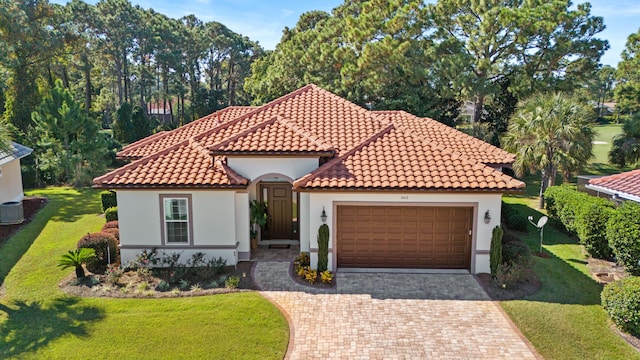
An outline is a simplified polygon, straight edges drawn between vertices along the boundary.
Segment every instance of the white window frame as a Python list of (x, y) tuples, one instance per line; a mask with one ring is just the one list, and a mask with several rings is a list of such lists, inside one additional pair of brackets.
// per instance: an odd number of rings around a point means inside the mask
[[(162, 244), (168, 246), (188, 246), (193, 245), (193, 227), (192, 204), (192, 198), (190, 194), (160, 194), (160, 201), (161, 229)], [(165, 214), (166, 206), (171, 204), (171, 202), (176, 200), (186, 202), (186, 220), (167, 220)], [(168, 224), (172, 222), (187, 223), (187, 242), (170, 242), (169, 239)]]

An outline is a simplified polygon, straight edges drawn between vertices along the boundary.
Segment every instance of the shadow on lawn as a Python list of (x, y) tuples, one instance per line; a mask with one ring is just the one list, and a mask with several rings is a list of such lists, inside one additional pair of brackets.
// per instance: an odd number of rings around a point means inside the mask
[(96, 196), (96, 190), (88, 188), (76, 188), (74, 192), (70, 192), (66, 194), (49, 194), (45, 195), (52, 201), (56, 203), (57, 211), (51, 218), (52, 221), (72, 222), (77, 221), (80, 216), (90, 214), (100, 215), (100, 206), (99, 197)]
[(29, 303), (22, 301), (18, 301), (7, 304), (0, 303), (0, 318), (5, 317), (4, 321), (0, 320), (0, 358), (9, 358), (18, 357), (24, 353), (35, 352), (41, 348), (46, 346), (51, 342), (63, 336), (70, 335), (81, 337), (89, 336), (87, 329), (89, 324), (104, 318), (103, 311), (95, 307), (79, 305), (76, 298), (64, 297), (45, 304), (38, 302)]
[[(562, 252), (568, 249), (562, 245), (578, 244), (577, 239), (552, 226), (548, 225), (544, 230), (543, 247), (550, 256), (546, 258), (536, 257), (536, 263), (533, 268), (542, 284), (540, 291), (525, 299), (552, 303), (590, 305), (600, 304), (600, 294), (603, 286), (590, 277), (573, 266), (585, 266), (586, 261), (570, 256), (562, 258)], [(537, 230), (531, 225), (528, 233), (522, 235), (522, 239), (528, 244), (533, 251), (538, 251), (540, 238)], [(519, 204), (511, 204), (525, 217), (530, 215), (537, 219), (545, 215), (527, 206)]]

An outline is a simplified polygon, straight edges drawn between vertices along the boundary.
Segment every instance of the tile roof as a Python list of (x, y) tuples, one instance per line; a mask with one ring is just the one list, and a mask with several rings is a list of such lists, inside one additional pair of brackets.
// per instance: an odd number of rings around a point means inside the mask
[(235, 106), (231, 106), (213, 113), (204, 117), (187, 124), (172, 131), (163, 131), (123, 147), (121, 151), (116, 154), (118, 158), (131, 160), (138, 159), (151, 155), (204, 132), (216, 126), (245, 114), (255, 109), (255, 107), (245, 106), (246, 107)]
[(612, 175), (597, 178), (589, 180), (589, 185), (595, 185), (612, 191), (631, 195), (636, 197), (640, 197), (640, 169), (630, 171)]
[(33, 152), (33, 149), (27, 147), (23, 145), (13, 142), (9, 143), (9, 151), (7, 152), (0, 150), (0, 165), (3, 165), (15, 160), (20, 159), (27, 156)]
[(271, 155), (286, 154), (291, 155), (336, 156), (321, 167), (297, 180), (294, 184), (298, 189), (391, 189), (493, 191), (509, 191), (523, 188), (524, 184), (486, 165), (505, 164), (514, 161), (512, 155), (430, 119), (422, 119), (402, 111), (371, 112), (316, 86), (310, 84), (258, 108), (231, 108), (220, 111), (176, 130), (144, 139), (125, 148), (119, 155), (124, 158), (134, 159), (138, 156), (144, 157), (93, 181), (96, 186), (108, 188), (129, 187), (246, 187), (249, 181), (236, 173), (226, 165), (226, 158), (219, 155)]
[(294, 123), (278, 117), (272, 119), (258, 124), (257, 126), (247, 129), (239, 134), (217, 144), (213, 145), (207, 148), (214, 154), (229, 154), (233, 153), (274, 154), (311, 153), (318, 153), (326, 155), (333, 155), (333, 147), (320, 141), (314, 136), (298, 126)]
[(439, 145), (418, 138), (409, 132), (392, 124), (348, 153), (330, 162), (308, 175), (294, 182), (294, 187), (298, 189), (340, 189), (344, 190), (355, 189), (396, 189), (445, 190), (477, 190), (510, 191), (523, 189), (525, 184), (485, 165), (475, 162)]
[(224, 159), (212, 157), (207, 150), (196, 143), (187, 140), (148, 157), (131, 163), (95, 179), (93, 183), (108, 187), (209, 187), (214, 186), (218, 187), (245, 188), (249, 181), (236, 173), (226, 165)]
[(513, 163), (515, 159), (514, 155), (483, 141), (430, 118), (420, 118), (404, 111), (376, 111), (375, 113), (379, 114), (389, 119), (393, 122), (409, 130), (414, 134), (428, 141), (440, 144), (446, 148), (453, 150), (471, 160), (490, 165), (505, 165)]

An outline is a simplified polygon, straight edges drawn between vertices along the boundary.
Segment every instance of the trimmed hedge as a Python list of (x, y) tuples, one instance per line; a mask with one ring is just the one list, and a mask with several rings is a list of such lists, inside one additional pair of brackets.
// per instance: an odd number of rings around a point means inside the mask
[(531, 257), (531, 250), (529, 246), (516, 236), (508, 233), (505, 233), (502, 240), (502, 262), (509, 265), (513, 265), (522, 259)]
[(561, 224), (565, 231), (578, 237), (592, 257), (607, 259), (611, 258), (612, 252), (606, 234), (606, 225), (610, 217), (615, 211), (615, 205), (608, 200), (577, 191), (574, 185), (564, 184), (563, 185), (550, 187), (545, 191), (545, 201), (548, 214), (555, 223)]
[(108, 209), (112, 207), (116, 207), (117, 205), (117, 199), (116, 194), (115, 192), (106, 190), (107, 191), (104, 191), (100, 192), (101, 202), (101, 206), (102, 212), (104, 212)]
[(525, 232), (527, 231), (528, 222), (524, 216), (520, 214), (520, 213), (516, 208), (509, 204), (502, 202), (501, 213), (503, 222), (506, 228), (516, 231)]
[(119, 234), (119, 229), (117, 228), (108, 228), (101, 231), (104, 233), (106, 233), (114, 236), (118, 242), (120, 241)]
[(107, 229), (116, 228), (116, 229), (119, 228), (119, 224), (117, 220), (113, 220), (115, 221), (110, 221), (104, 224), (102, 228), (103, 231)]
[(111, 207), (105, 210), (105, 217), (107, 222), (117, 221), (118, 219), (118, 214), (117, 207)]
[(502, 247), (503, 231), (500, 226), (496, 226), (492, 232), (492, 236), (490, 246), (490, 272), (493, 277), (495, 277), (498, 267), (503, 263), (502, 254)]
[(619, 263), (623, 264), (628, 272), (634, 275), (640, 275), (640, 266), (637, 261), (640, 261), (640, 204), (631, 201), (627, 201), (612, 214), (607, 222), (606, 231), (606, 237)]
[(615, 281), (606, 285), (601, 293), (601, 301), (604, 309), (608, 315), (618, 327), (618, 328), (635, 336), (640, 335), (640, 278), (636, 277), (630, 277), (621, 280)]
[(87, 262), (86, 266), (89, 271), (95, 274), (103, 274), (106, 270), (109, 263), (109, 252), (110, 254), (111, 263), (119, 263), (118, 240), (111, 234), (103, 232), (93, 233), (84, 236), (77, 242), (77, 248), (90, 248), (95, 250), (95, 257)]

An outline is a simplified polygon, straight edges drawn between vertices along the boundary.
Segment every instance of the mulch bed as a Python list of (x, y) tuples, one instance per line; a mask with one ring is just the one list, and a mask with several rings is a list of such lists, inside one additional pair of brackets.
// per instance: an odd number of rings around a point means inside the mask
[(24, 197), (23, 202), (24, 216), (25, 220), (21, 224), (9, 225), (0, 225), (0, 245), (24, 226), (28, 224), (35, 216), (38, 211), (45, 206), (48, 201), (45, 197), (35, 197), (27, 196), (29, 197)]
[(294, 264), (292, 261), (289, 268), (289, 275), (292, 280), (298, 284), (311, 288), (322, 289), (334, 289), (336, 286), (336, 282), (337, 280), (334, 273), (334, 277), (331, 283), (329, 284), (322, 282), (319, 276), (315, 283), (313, 285), (307, 281), (303, 279), (295, 273)]
[(534, 294), (538, 291), (541, 286), (539, 279), (534, 274), (532, 279), (520, 283), (516, 286), (507, 288), (500, 288), (491, 277), (491, 275), (486, 273), (476, 274), (476, 277), (481, 285), (492, 300), (502, 301), (509, 300), (521, 299)]
[[(126, 272), (120, 280), (118, 286), (106, 284), (104, 275), (99, 275), (93, 274), (85, 270), (87, 274), (87, 281), (80, 285), (76, 285), (76, 277), (73, 271), (59, 283), (59, 287), (65, 292), (72, 295), (84, 297), (127, 298), (165, 298), (188, 297), (251, 291), (257, 289), (252, 278), (252, 262), (241, 262), (235, 267), (230, 265), (227, 269), (227, 274), (240, 277), (240, 284), (238, 289), (217, 288), (207, 289), (203, 289), (196, 291), (181, 291), (177, 292), (167, 291), (153, 291), (160, 282), (160, 278), (154, 278), (149, 281), (145, 281), (137, 276), (135, 271)], [(146, 282), (148, 285), (148, 290), (142, 290), (137, 287)], [(92, 284), (90, 280), (93, 278), (99, 279), (99, 283)]]

